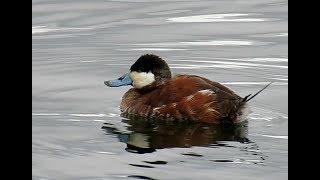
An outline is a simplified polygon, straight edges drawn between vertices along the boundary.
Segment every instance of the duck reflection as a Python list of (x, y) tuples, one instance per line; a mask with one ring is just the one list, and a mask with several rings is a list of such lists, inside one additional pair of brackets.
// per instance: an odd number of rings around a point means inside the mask
[(187, 122), (179, 122), (155, 121), (135, 118), (130, 120), (125, 119), (121, 120), (128, 125), (127, 130), (121, 130), (108, 123), (104, 123), (103, 128), (107, 134), (116, 134), (120, 141), (127, 144), (126, 150), (135, 153), (150, 153), (156, 151), (156, 149), (171, 148), (186, 148), (194, 146), (212, 146), (219, 145), (219, 141), (237, 141), (242, 143), (249, 142), (247, 138), (248, 130), (247, 122), (237, 125), (217, 125), (201, 123)]

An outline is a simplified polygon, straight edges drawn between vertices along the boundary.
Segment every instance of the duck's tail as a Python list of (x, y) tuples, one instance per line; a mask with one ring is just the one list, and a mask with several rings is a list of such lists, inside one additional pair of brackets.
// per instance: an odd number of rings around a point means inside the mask
[(241, 122), (247, 119), (248, 115), (252, 112), (250, 108), (246, 103), (247, 102), (251, 100), (253, 98), (260, 93), (270, 85), (274, 82), (271, 82), (268, 84), (263, 88), (253, 95), (250, 94), (246, 96), (240, 101), (240, 105), (237, 110), (236, 113), (236, 120), (235, 118), (234, 122)]
[(242, 102), (248, 102), (249, 101), (261, 92), (265, 89), (274, 82), (271, 82), (268, 84), (263, 88), (259, 91), (253, 95), (251, 97), (251, 94), (248, 95), (243, 98)]

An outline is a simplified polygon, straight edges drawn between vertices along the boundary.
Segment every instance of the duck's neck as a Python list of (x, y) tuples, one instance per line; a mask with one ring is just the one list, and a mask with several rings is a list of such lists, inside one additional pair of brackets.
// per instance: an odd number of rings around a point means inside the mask
[(148, 85), (141, 88), (135, 88), (136, 91), (142, 94), (144, 94), (152, 91), (158, 88), (164, 84), (169, 80), (171, 79), (165, 79), (163, 80), (157, 80), (154, 82)]

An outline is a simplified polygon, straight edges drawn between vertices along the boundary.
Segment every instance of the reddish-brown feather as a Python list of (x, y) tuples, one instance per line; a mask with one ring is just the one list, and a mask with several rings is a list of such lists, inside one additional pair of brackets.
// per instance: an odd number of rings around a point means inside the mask
[(140, 92), (134, 88), (129, 90), (124, 96), (121, 105), (121, 111), (126, 113), (135, 114), (146, 117), (151, 116), (172, 119), (189, 119), (195, 121), (213, 123), (219, 123), (220, 118), (236, 113), (236, 109), (240, 102), (241, 98), (228, 88), (220, 84), (198, 76), (182, 75), (178, 75), (163, 84), (148, 92)]

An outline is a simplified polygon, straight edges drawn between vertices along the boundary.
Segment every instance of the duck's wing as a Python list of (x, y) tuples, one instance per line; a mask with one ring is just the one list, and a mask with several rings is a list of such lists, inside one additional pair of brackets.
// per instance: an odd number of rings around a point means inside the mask
[(168, 117), (185, 117), (189, 119), (200, 119), (206, 122), (217, 122), (221, 118), (233, 117), (241, 105), (242, 99), (240, 96), (236, 95), (233, 91), (219, 83), (211, 81), (207, 79), (197, 76), (184, 75), (180, 75), (162, 87), (155, 91), (153, 97), (153, 101), (148, 102), (155, 108), (155, 110), (159, 113), (157, 114), (168, 115)]
[(217, 82), (209, 80), (205, 78), (197, 76), (197, 78), (199, 78), (206, 82), (205, 84), (202, 84), (203, 88), (213, 91), (214, 95), (214, 105), (220, 114), (221, 118), (225, 118), (234, 119), (239, 109), (243, 104), (243, 98), (238, 95), (233, 91), (229, 88)]
[(216, 91), (222, 91), (226, 93), (232, 95), (230, 96), (234, 96), (238, 98), (242, 98), (238, 95), (232, 90), (228, 87), (219, 83), (220, 82), (213, 81), (206, 78), (194, 75), (190, 75), (192, 76), (189, 76), (189, 78), (194, 78), (198, 80), (198, 81), (201, 80), (205, 82), (206, 83), (201, 83), (199, 84), (204, 86), (200, 88), (206, 89), (209, 88)]

